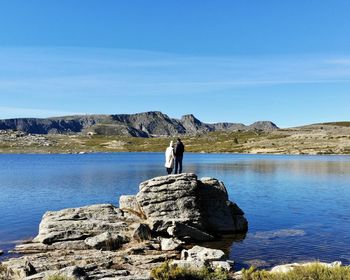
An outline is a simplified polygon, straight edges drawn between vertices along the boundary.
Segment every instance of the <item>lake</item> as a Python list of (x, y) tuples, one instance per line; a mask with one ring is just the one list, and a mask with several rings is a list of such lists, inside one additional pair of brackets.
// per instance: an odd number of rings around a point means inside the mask
[[(231, 243), (228, 237), (229, 256), (240, 266), (246, 266), (252, 264), (259, 267), (268, 267), (282, 263), (309, 260), (333, 261), (340, 260), (345, 264), (350, 264), (350, 187), (350, 156), (290, 156), (268, 155), (204, 154), (186, 153), (184, 159), (184, 171), (196, 173), (199, 178), (209, 176), (217, 178), (225, 183), (231, 200), (235, 201), (245, 212), (249, 223), (249, 231), (245, 239)], [(164, 153), (107, 153), (101, 154), (67, 155), (0, 155), (0, 249), (7, 251), (14, 247), (16, 243), (35, 236), (42, 216), (46, 211), (102, 203), (118, 204), (119, 196), (123, 194), (136, 194), (140, 182), (166, 173), (163, 167)]]

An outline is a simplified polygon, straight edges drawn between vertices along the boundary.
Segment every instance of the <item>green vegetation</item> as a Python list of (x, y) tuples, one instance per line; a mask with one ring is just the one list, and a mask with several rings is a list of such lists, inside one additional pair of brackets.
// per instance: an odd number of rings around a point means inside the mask
[[(350, 280), (350, 267), (346, 266), (333, 267), (331, 268), (325, 266), (317, 263), (307, 266), (302, 266), (296, 267), (292, 270), (286, 273), (274, 273), (264, 270), (258, 270), (253, 267), (242, 272), (242, 280), (323, 280)], [(151, 272), (151, 278), (154, 280), (225, 280), (234, 279), (233, 275), (220, 268), (214, 270), (205, 266), (202, 268), (197, 270), (191, 269), (186, 269), (170, 265), (169, 262), (165, 262), (158, 267), (154, 268)], [(0, 280), (12, 280), (19, 279), (21, 278), (6, 266), (0, 263)], [(52, 275), (44, 279), (47, 280), (73, 280), (73, 278), (59, 275)]]
[[(59, 134), (57, 135), (45, 135), (45, 140), (38, 141), (34, 141), (21, 140), (21, 137), (13, 138), (13, 141), (0, 141), (0, 152), (5, 153), (67, 153), (90, 152), (163, 152), (171, 140), (175, 141), (177, 137), (165, 137), (143, 138), (125, 136), (89, 135), (80, 134), (72, 135), (65, 135)], [(243, 145), (249, 142), (253, 142), (263, 138), (265, 134), (261, 132), (246, 131), (248, 132), (213, 132), (191, 136), (185, 136), (181, 137), (185, 144), (187, 152), (225, 152), (238, 153), (245, 152)]]
[[(344, 266), (330, 268), (318, 263), (307, 266), (302, 266), (296, 267), (292, 270), (286, 273), (274, 273), (264, 270), (258, 270), (253, 267), (247, 270), (243, 270), (242, 276), (242, 280), (320, 280), (350, 280), (350, 267)], [(171, 266), (168, 261), (160, 266), (152, 270), (151, 275), (152, 279), (157, 280), (219, 280), (234, 279), (233, 275), (221, 269), (216, 270), (212, 270), (206, 267), (198, 270), (192, 270)]]
[(226, 280), (230, 279), (228, 272), (224, 271), (223, 269), (219, 269), (213, 270), (209, 268), (205, 267), (199, 270), (193, 270), (176, 267), (168, 264), (170, 262), (166, 262), (151, 271), (151, 278), (155, 280)]
[(341, 267), (328, 268), (317, 263), (309, 266), (303, 266), (297, 267), (291, 271), (287, 273), (271, 273), (267, 271), (263, 270), (259, 271), (252, 267), (248, 270), (243, 270), (243, 280), (303, 280), (301, 279), (309, 280), (350, 280), (350, 267), (341, 266)]
[[(287, 154), (350, 154), (350, 123), (344, 122), (344, 126), (339, 126), (323, 125), (321, 130), (319, 125), (293, 129), (285, 129), (269, 132), (265, 132), (257, 130), (253, 131), (211, 132), (192, 135), (186, 135), (180, 136), (185, 144), (186, 152), (207, 153), (242, 153)], [(161, 137), (141, 138), (128, 136), (108, 135), (70, 134), (31, 135), (19, 134), (16, 132), (4, 132), (0, 134), (0, 153), (76, 153), (85, 152), (89, 153), (94, 152), (164, 152), (170, 141), (174, 141), (178, 137)], [(349, 127), (344, 127), (346, 123)]]

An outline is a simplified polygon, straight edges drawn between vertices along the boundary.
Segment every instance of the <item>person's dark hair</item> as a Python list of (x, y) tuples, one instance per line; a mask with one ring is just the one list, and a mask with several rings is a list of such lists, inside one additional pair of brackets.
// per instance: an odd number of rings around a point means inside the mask
[(178, 139), (176, 140), (181, 142), (181, 139), (180, 138), (176, 138)]

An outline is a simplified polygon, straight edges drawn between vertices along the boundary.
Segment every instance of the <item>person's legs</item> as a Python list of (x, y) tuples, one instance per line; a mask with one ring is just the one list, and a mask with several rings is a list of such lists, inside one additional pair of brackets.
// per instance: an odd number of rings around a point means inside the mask
[(178, 159), (179, 167), (179, 173), (182, 173), (182, 161), (183, 157), (179, 157)]
[(179, 162), (178, 159), (178, 157), (175, 157), (175, 170), (174, 174), (177, 174)]
[(171, 174), (172, 170), (172, 168), (166, 168), (168, 174)]

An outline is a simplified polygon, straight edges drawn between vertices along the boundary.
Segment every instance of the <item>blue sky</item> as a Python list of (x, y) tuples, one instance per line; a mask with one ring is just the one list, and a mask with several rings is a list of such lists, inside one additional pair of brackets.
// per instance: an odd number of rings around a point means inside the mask
[(283, 127), (327, 121), (350, 120), (350, 1), (286, 0), (225, 1), (185, 0), (162, 1), (148, 0), (116, 1), (110, 0), (30, 0), (22, 1), (0, 1), (0, 118), (29, 117), (44, 117), (71, 114), (114, 113), (131, 113), (155, 110), (161, 111), (172, 117), (180, 117), (191, 112), (201, 120), (207, 122), (231, 121), (249, 124), (258, 120), (271, 120)]

